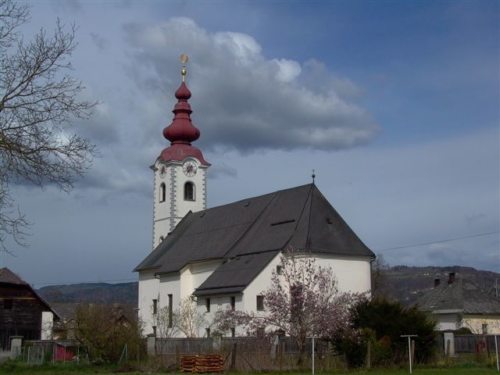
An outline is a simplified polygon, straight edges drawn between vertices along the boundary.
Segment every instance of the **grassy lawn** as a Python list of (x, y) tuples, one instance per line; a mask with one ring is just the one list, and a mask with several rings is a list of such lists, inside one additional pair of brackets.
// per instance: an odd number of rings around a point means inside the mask
[[(167, 372), (155, 372), (144, 368), (143, 371), (133, 371), (134, 367), (108, 367), (86, 366), (78, 366), (71, 364), (50, 365), (38, 366), (30, 366), (20, 363), (8, 363), (0, 366), (0, 374), (19, 374), (26, 375), (30, 374), (39, 375), (60, 375), (99, 374), (104, 375), (121, 374), (126, 375), (153, 374), (164, 374)], [(418, 367), (413, 370), (413, 374), (430, 375), (474, 375), (493, 374), (498, 373), (495, 368), (467, 367), (441, 368), (435, 369)], [(403, 375), (409, 373), (408, 369), (371, 369), (373, 370), (343, 371), (339, 371), (324, 373), (316, 373), (319, 375), (324, 375), (328, 374), (337, 375)], [(281, 374), (288, 375), (307, 375), (311, 372), (267, 372), (262, 374), (277, 375)], [(241, 375), (244, 373), (232, 373), (236, 375)]]

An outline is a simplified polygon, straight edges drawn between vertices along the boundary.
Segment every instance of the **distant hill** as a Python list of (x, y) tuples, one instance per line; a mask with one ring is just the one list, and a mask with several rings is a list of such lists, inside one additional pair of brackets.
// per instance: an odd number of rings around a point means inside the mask
[[(432, 288), (435, 278), (440, 278), (442, 282), (447, 282), (449, 272), (455, 272), (457, 278), (463, 278), (471, 281), (490, 294), (495, 295), (495, 283), (497, 279), (500, 295), (500, 273), (479, 270), (469, 267), (456, 266), (446, 267), (423, 267), (395, 266), (382, 268), (379, 279), (380, 285), (376, 293), (392, 299), (396, 299), (405, 304), (411, 304), (421, 295)], [(131, 283), (111, 284), (103, 283), (60, 285), (49, 286), (38, 289), (38, 293), (49, 302), (58, 303), (117, 303), (131, 305), (136, 305), (138, 296), (138, 282), (129, 282)]]
[[(412, 304), (422, 295), (433, 288), (435, 279), (439, 278), (441, 283), (448, 283), (449, 272), (455, 272), (456, 278), (460, 278), (472, 281), (487, 293), (493, 296), (500, 296), (500, 274), (489, 271), (477, 270), (471, 267), (456, 266), (442, 267), (422, 267), (400, 266), (386, 267), (382, 269), (380, 279), (381, 286), (377, 289), (377, 294), (399, 301), (406, 305)], [(498, 293), (494, 287), (498, 284)]]
[(48, 286), (38, 289), (38, 293), (48, 302), (69, 303), (86, 303), (109, 304), (115, 303), (136, 305), (138, 297), (138, 282), (130, 282), (128, 283), (113, 284), (103, 283), (87, 283), (81, 284), (59, 285)]

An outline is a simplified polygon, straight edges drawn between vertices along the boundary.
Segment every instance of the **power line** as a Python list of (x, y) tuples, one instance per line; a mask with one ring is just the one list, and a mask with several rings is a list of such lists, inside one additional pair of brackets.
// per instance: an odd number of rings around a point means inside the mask
[(465, 239), (474, 238), (492, 235), (500, 233), (500, 231), (497, 230), (497, 231), (481, 233), (458, 237), (451, 238), (429, 242), (420, 243), (408, 245), (399, 246), (388, 248), (374, 250), (379, 252), (384, 251), (388, 251), (401, 249), (417, 247), (430, 245), (434, 244), (450, 242)]

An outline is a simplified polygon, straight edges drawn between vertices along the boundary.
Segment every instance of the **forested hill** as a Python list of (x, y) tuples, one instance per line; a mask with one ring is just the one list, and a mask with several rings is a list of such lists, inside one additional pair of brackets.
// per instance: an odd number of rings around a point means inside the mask
[(131, 282), (127, 283), (112, 284), (106, 283), (91, 283), (47, 286), (36, 290), (43, 298), (49, 302), (70, 303), (85, 303), (108, 304), (117, 303), (131, 305), (136, 305), (138, 297), (138, 282)]
[[(474, 282), (477, 285), (484, 291), (493, 296), (500, 296), (500, 274), (494, 272), (479, 270), (469, 267), (458, 266), (442, 267), (422, 267), (400, 266), (383, 267), (379, 273), (375, 271), (374, 276), (377, 284), (381, 285), (376, 289), (376, 294), (392, 299), (396, 299), (406, 305), (412, 304), (422, 295), (433, 288), (435, 279), (439, 278), (441, 283), (448, 283), (449, 273), (454, 272), (457, 279), (460, 278)], [(498, 286), (498, 293), (495, 287)]]
[[(457, 278), (462, 278), (472, 281), (491, 295), (495, 295), (495, 283), (497, 279), (500, 295), (500, 274), (488, 271), (477, 270), (470, 267), (455, 266), (449, 267), (421, 267), (396, 266), (392, 267), (384, 267), (375, 277), (378, 287), (377, 292), (387, 297), (398, 300), (406, 304), (412, 303), (421, 295), (433, 287), (434, 279), (439, 277), (442, 282), (447, 282), (449, 272), (455, 272)], [(49, 286), (38, 289), (39, 294), (49, 302), (80, 303), (118, 303), (130, 305), (137, 305), (138, 289), (137, 281), (119, 284), (93, 283)]]

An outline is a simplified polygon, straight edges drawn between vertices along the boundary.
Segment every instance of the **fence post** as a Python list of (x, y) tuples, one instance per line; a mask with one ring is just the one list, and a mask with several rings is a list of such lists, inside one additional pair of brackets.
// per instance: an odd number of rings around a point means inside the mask
[(179, 345), (176, 345), (175, 348), (176, 365), (176, 368), (179, 369), (180, 369), (181, 364), (180, 363), (180, 352)]
[(371, 368), (371, 342), (372, 341), (368, 340), (367, 345), (366, 363), (366, 368), (369, 369)]
[(152, 335), (147, 337), (147, 352), (148, 356), (152, 356), (156, 355), (156, 338)]
[(494, 337), (495, 341), (495, 345), (496, 359), (497, 372), (500, 372), (500, 370), (499, 356), (498, 349), (497, 336), (496, 333)]
[(235, 341), (232, 346), (231, 359), (231, 363), (230, 368), (231, 370), (235, 370), (236, 366), (236, 362), (237, 348), (237, 344)]
[(11, 336), (11, 340), (10, 347), (11, 348), (10, 357), (14, 359), (18, 357), (21, 353), (22, 343), (22, 336)]

